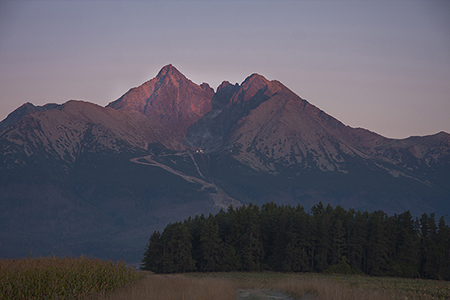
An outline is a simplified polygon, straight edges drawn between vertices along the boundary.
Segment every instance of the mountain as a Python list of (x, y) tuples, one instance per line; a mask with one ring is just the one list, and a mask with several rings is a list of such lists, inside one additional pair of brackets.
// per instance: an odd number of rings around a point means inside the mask
[(8, 127), (12, 124), (18, 121), (24, 116), (28, 113), (32, 111), (44, 111), (58, 106), (58, 104), (51, 103), (43, 106), (34, 106), (31, 102), (27, 102), (11, 113), (4, 120), (0, 122), (0, 132), (7, 128)]
[(38, 107), (28, 103), (21, 106), (0, 123), (0, 223), (2, 230), (0, 236), (2, 258), (36, 254), (77, 255), (82, 253), (103, 258), (120, 259), (132, 263), (140, 261), (146, 242), (154, 230), (161, 230), (170, 222), (176, 222), (197, 214), (218, 212), (220, 208), (251, 203), (260, 204), (271, 201), (281, 204), (302, 205), (308, 208), (320, 201), (359, 210), (382, 210), (390, 214), (410, 211), (417, 216), (425, 212), (435, 212), (439, 215), (450, 213), (450, 134), (442, 132), (430, 136), (390, 139), (365, 129), (349, 127), (303, 99), (276, 80), (271, 81), (258, 74), (253, 74), (238, 85), (225, 81), (214, 91), (208, 84), (196, 85), (171, 65), (166, 65), (153, 79), (131, 90), (105, 107), (82, 101), (69, 101), (61, 105), (54, 104)]
[(436, 211), (449, 208), (450, 194), (449, 152), (450, 135), (442, 132), (432, 136), (407, 138), (403, 140), (389, 139), (364, 129), (347, 126), (295, 94), (278, 81), (269, 81), (257, 74), (252, 74), (240, 86), (222, 82), (212, 100), (212, 110), (189, 128), (185, 141), (189, 145), (203, 149), (216, 159), (211, 171), (216, 181), (220, 181), (230, 195), (245, 202), (263, 203), (270, 200), (294, 204), (301, 203), (306, 206), (311, 206), (319, 200), (337, 205), (367, 210), (382, 209), (390, 213), (410, 210), (417, 214), (426, 211)]
[(157, 121), (165, 127), (172, 129), (178, 140), (182, 143), (189, 127), (194, 123), (200, 119), (203, 115), (211, 110), (211, 99), (214, 95), (214, 91), (208, 84), (204, 83), (199, 86), (189, 80), (174, 67), (171, 65), (164, 66), (155, 78), (137, 87), (130, 90), (117, 100), (106, 106), (120, 111), (131, 112), (139, 112)]

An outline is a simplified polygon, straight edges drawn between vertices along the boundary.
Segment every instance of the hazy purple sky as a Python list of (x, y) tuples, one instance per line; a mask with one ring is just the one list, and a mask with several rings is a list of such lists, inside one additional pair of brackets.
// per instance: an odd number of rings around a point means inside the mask
[(277, 79), (303, 98), (350, 126), (366, 128), (388, 137), (403, 138), (412, 135), (433, 134), (443, 130), (450, 133), (450, 1), (369, 1), (88, 1), (10, 1), (0, 0), (0, 119), (25, 102), (41, 105), (51, 102), (63, 103), (71, 99), (80, 99), (103, 105), (115, 100), (131, 88), (153, 78), (164, 65), (171, 63), (196, 84), (207, 82), (215, 89), (223, 80), (241, 83), (249, 74), (258, 73), (271, 80)]

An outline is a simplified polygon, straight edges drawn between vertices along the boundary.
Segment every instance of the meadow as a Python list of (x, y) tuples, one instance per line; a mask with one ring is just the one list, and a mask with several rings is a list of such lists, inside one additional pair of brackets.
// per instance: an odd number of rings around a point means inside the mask
[(378, 300), (385, 299), (391, 300), (410, 299), (450, 299), (450, 282), (444, 281), (348, 275), (333, 275), (309, 273), (244, 272), (194, 273), (159, 275), (143, 271), (137, 271), (123, 264), (83, 257), (75, 258), (65, 258), (52, 257), (46, 258), (0, 259), (0, 299), (50, 299), (135, 300), (154, 299), (177, 300), (227, 300), (236, 299), (239, 290), (270, 290), (283, 292), (294, 299), (319, 299), (323, 300), (358, 299)]
[[(215, 278), (226, 278), (231, 280), (237, 284), (239, 288), (244, 288), (271, 289), (285, 292), (297, 298), (303, 297), (306, 295), (314, 296), (321, 300), (358, 299), (371, 299), (375, 300), (380, 299), (450, 299), (450, 282), (443, 281), (382, 277), (378, 277), (351, 275), (331, 275), (308, 273), (269, 273), (228, 273), (204, 274), (200, 275)], [(193, 274), (189, 275), (199, 278), (199, 274)]]
[(450, 299), (450, 282), (415, 279), (345, 275), (331, 275), (304, 273), (305, 274), (267, 272), (261, 273), (241, 273), (231, 272), (229, 273), (189, 273), (182, 275), (148, 275), (138, 283), (130, 285), (106, 296), (98, 298), (98, 300), (114, 300), (125, 299), (142, 300), (146, 299), (191, 300), (227, 300), (236, 299), (238, 290), (271, 290), (283, 292), (295, 299), (346, 300), (358, 300), (362, 299), (373, 300), (435, 299)]

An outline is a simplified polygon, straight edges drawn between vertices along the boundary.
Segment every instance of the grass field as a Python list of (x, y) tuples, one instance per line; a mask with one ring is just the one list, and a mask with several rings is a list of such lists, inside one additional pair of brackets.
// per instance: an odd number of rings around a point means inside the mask
[(413, 279), (343, 275), (277, 273), (270, 272), (260, 273), (197, 273), (162, 275), (156, 275), (149, 272), (140, 272), (127, 267), (122, 263), (116, 263), (83, 257), (77, 258), (53, 258), (0, 259), (0, 299), (81, 299), (114, 300), (119, 299), (128, 300), (160, 299), (171, 300), (227, 300), (236, 299), (238, 289), (267, 289), (284, 292), (298, 299), (308, 295), (309, 299), (333, 300), (356, 299), (380, 300), (385, 299), (450, 299), (450, 282)]
[(269, 273), (192, 273), (181, 275), (148, 275), (138, 283), (127, 287), (100, 299), (114, 300), (125, 299), (142, 300), (146, 299), (191, 300), (227, 300), (236, 299), (237, 289), (267, 289), (284, 292), (298, 299), (307, 296), (311, 299), (332, 300), (356, 300), (365, 299), (370, 300), (441, 299), (450, 299), (450, 282), (380, 277), (340, 275), (305, 274)]
[(231, 280), (218, 277), (214, 278), (210, 277), (197, 278), (189, 276), (179, 275), (148, 275), (136, 284), (130, 285), (106, 296), (101, 296), (96, 300), (151, 300), (155, 299), (168, 300), (236, 300), (237, 285)]
[(228, 279), (236, 283), (239, 288), (265, 288), (282, 291), (294, 296), (300, 298), (307, 294), (313, 295), (323, 300), (332, 299), (336, 300), (341, 299), (433, 299), (450, 299), (450, 282), (414, 279), (382, 277), (357, 276), (353, 275), (334, 275), (314, 274), (306, 273), (302, 274), (284, 273), (218, 273), (204, 274), (192, 273), (187, 275), (197, 278), (206, 277)]
[(56, 257), (44, 258), (38, 258), (10, 259), (0, 259), (0, 299), (85, 299), (103, 295), (123, 286), (137, 281), (143, 277), (139, 272), (127, 267), (122, 263), (115, 263), (111, 261), (103, 261), (96, 259), (90, 259), (85, 257), (73, 258), (60, 258)]

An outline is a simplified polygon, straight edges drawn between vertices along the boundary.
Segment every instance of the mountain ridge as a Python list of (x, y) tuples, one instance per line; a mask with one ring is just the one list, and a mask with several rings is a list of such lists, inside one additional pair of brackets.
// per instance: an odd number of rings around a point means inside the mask
[[(89, 102), (72, 100), (60, 105), (55, 104), (39, 107), (27, 103), (21, 106), (0, 123), (0, 224), (11, 231), (0, 233), (0, 241), (12, 246), (0, 252), (1, 256), (28, 255), (31, 248), (35, 253), (49, 253), (46, 249), (56, 249), (62, 254), (85, 254), (134, 262), (138, 261), (150, 232), (164, 228), (170, 222), (176, 222), (196, 214), (218, 212), (220, 208), (250, 203), (261, 204), (270, 201), (288, 205), (301, 205), (308, 209), (318, 202), (363, 210), (383, 210), (390, 214), (410, 211), (417, 216), (424, 212), (450, 213), (450, 134), (442, 132), (427, 136), (391, 139), (365, 129), (350, 127), (294, 93), (280, 82), (255, 73), (249, 76), (240, 84), (223, 81), (215, 91), (205, 82), (198, 86), (171, 65), (167, 65), (152, 79), (126, 92), (123, 96), (104, 107)], [(20, 242), (19, 236), (29, 238), (29, 242)], [(73, 224), (78, 217), (80, 225)]]

